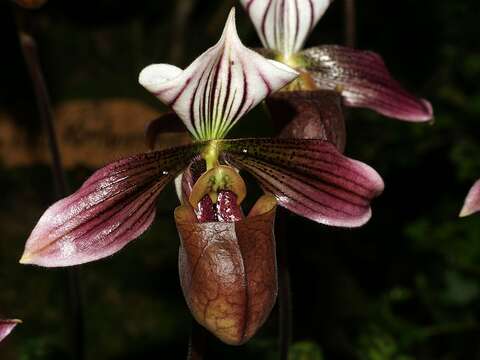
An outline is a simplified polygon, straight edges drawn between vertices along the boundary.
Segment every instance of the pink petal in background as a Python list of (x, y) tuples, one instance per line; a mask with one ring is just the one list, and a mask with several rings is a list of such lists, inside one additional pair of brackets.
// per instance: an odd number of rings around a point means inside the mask
[(1, 320), (0, 318), (0, 342), (6, 338), (12, 331), (21, 321), (19, 320)]
[(463, 206), (459, 216), (461, 217), (465, 217), (477, 212), (480, 211), (480, 179), (474, 183), (474, 184), (470, 190), (466, 198)]

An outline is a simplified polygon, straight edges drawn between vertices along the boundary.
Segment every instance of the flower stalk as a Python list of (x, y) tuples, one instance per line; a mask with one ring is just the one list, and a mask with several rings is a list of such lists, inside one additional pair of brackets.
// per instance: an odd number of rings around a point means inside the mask
[[(51, 165), (56, 195), (57, 198), (61, 198), (67, 195), (67, 184), (54, 124), (54, 117), (49, 94), (38, 56), (36, 43), (32, 36), (22, 31), (19, 24), (19, 32), (18, 30), (20, 44), (24, 58), (32, 83), (37, 102), (37, 106), (40, 117), (47, 135), (47, 139), (49, 150), (51, 157)], [(73, 267), (66, 269), (67, 294), (70, 322), (70, 338), (72, 353), (72, 359), (77, 360), (82, 360), (84, 357), (84, 330), (83, 307), (81, 296), (81, 288), (78, 268)]]

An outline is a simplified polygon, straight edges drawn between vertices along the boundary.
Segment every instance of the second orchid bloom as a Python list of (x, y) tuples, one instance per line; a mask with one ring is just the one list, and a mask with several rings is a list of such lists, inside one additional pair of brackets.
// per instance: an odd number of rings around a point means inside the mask
[(301, 73), (299, 79), (292, 85), (290, 90), (305, 90), (309, 91), (326, 90), (334, 91), (341, 95), (344, 104), (348, 106), (368, 108), (388, 117), (414, 122), (430, 121), (433, 117), (432, 107), (428, 101), (417, 98), (405, 90), (390, 74), (380, 56), (370, 51), (362, 51), (337, 45), (322, 45), (303, 50), (307, 37), (334, 0), (240, 0), (250, 17), (265, 48), (261, 51), (267, 56), (292, 66)]
[[(140, 83), (176, 112), (194, 138), (192, 144), (132, 156), (113, 163), (95, 172), (76, 192), (52, 205), (42, 216), (29, 237), (21, 262), (48, 267), (70, 266), (97, 260), (115, 253), (148, 229), (155, 217), (156, 199), (165, 186), (180, 175), (178, 183), (183, 204), (175, 210), (175, 218), (181, 241), (179, 262), (181, 283), (187, 302), (196, 320), (228, 344), (240, 344), (252, 337), (268, 316), (276, 299), (277, 281), (273, 225), (277, 204), (299, 215), (327, 225), (353, 227), (363, 225), (371, 216), (370, 201), (383, 191), (383, 182), (379, 175), (367, 165), (343, 156), (331, 142), (321, 140), (258, 138), (226, 140), (225, 136), (240, 118), (266, 97), (294, 80), (299, 74), (284, 64), (265, 58), (243, 46), (236, 32), (234, 13), (232, 9), (220, 41), (183, 70), (167, 64), (151, 65), (140, 73)], [(251, 172), (265, 192), (245, 217), (241, 206), (247, 190), (238, 170)]]

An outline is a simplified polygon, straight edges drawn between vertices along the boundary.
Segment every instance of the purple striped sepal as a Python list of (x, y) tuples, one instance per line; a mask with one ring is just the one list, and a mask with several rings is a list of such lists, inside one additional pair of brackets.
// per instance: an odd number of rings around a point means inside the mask
[(232, 9), (220, 40), (216, 45), (209, 49), (184, 70), (171, 65), (163, 64), (150, 65), (141, 71), (138, 81), (148, 90), (154, 94), (164, 103), (172, 108), (182, 120), (191, 134), (198, 140), (222, 139), (240, 118), (270, 94), (282, 88), (298, 76), (296, 71), (281, 63), (266, 59), (257, 53), (244, 46), (238, 36), (235, 23), (235, 11)]
[(474, 184), (470, 190), (466, 198), (463, 206), (459, 216), (461, 217), (465, 217), (473, 214), (479, 211), (480, 211), (480, 179), (474, 183)]
[(21, 321), (19, 320), (1, 320), (0, 318), (0, 342), (4, 340), (13, 330), (17, 325), (21, 323)]
[(263, 44), (264, 47), (276, 51), (280, 56), (284, 60), (288, 63), (288, 59), (293, 55), (302, 49), (306, 39), (317, 23), (326, 11), (332, 0), (240, 0), (251, 19)]
[(278, 204), (299, 215), (323, 224), (342, 227), (357, 227), (366, 223), (371, 216), (370, 202), (382, 192), (384, 187), (383, 181), (376, 171), (364, 163), (344, 157), (334, 145), (327, 141), (307, 139), (266, 139), (257, 139), (226, 140), (221, 144), (226, 161), (234, 167), (250, 172), (257, 180), (265, 191), (271, 193), (276, 197)]
[[(321, 223), (335, 226), (350, 227), (360, 226), (370, 219), (370, 201), (383, 190), (383, 182), (379, 175), (369, 166), (341, 155), (334, 145), (327, 141), (303, 139), (242, 139), (238, 140), (219, 140), (137, 155), (111, 164), (97, 171), (73, 194), (55, 203), (43, 214), (27, 241), (21, 263), (51, 267), (72, 266), (103, 258), (115, 253), (144, 232), (150, 225), (155, 215), (155, 202), (162, 189), (206, 150), (216, 149), (220, 155), (220, 161), (224, 161), (238, 169), (243, 169), (252, 173), (266, 191), (272, 193), (277, 199), (279, 204), (300, 215)], [(227, 196), (220, 199), (220, 207), (215, 208), (224, 219), (235, 218), (242, 213), (228, 213), (233, 199)], [(220, 172), (220, 178), (229, 179), (233, 173)], [(237, 189), (239, 185), (226, 181), (227, 185)], [(203, 204), (209, 212), (208, 204)]]
[(433, 120), (433, 112), (431, 104), (426, 100), (416, 97), (404, 89), (390, 74), (383, 60), (378, 54), (368, 51), (363, 51), (335, 45), (326, 45), (308, 49), (299, 53), (299, 58), (303, 68), (309, 72), (319, 89), (334, 90), (342, 94), (346, 106), (368, 108), (388, 117), (413, 122), (424, 122)]
[(166, 184), (173, 180), (190, 162), (198, 154), (201, 143), (133, 156), (113, 163), (97, 171), (73, 194), (52, 205), (42, 216), (27, 241), (21, 263), (38, 265), (46, 267), (72, 266), (104, 258), (122, 249), (125, 245), (139, 236), (151, 225), (155, 215), (156, 199)]

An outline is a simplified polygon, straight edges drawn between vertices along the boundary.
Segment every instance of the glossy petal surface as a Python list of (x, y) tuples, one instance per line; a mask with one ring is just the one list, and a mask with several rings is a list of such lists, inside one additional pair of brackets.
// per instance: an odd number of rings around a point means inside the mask
[(292, 54), (298, 52), (303, 46), (307, 37), (310, 33), (318, 21), (326, 11), (332, 0), (240, 0), (250, 17), (264, 46), (270, 49), (276, 50), (288, 58)]
[(316, 84), (320, 89), (335, 90), (342, 93), (345, 105), (356, 107), (364, 107), (374, 110), (383, 115), (394, 118), (414, 122), (430, 121), (433, 117), (433, 111), (430, 103), (426, 100), (418, 98), (408, 92), (392, 77), (380, 56), (372, 52), (362, 51), (340, 46), (320, 46), (306, 50), (301, 53), (306, 68), (314, 78)]
[(341, 97), (337, 92), (325, 90), (321, 91), (285, 91), (279, 92), (269, 97), (266, 102), (273, 121), (279, 130), (281, 138), (319, 139), (328, 141), (336, 145), (340, 152), (344, 151), (346, 140), (346, 135), (344, 117), (341, 105)]
[(466, 198), (462, 209), (460, 213), (460, 217), (465, 217), (473, 214), (479, 211), (480, 211), (480, 180), (477, 180), (472, 187), (469, 192)]
[(139, 82), (166, 104), (172, 107), (195, 138), (204, 140), (223, 138), (237, 121), (245, 114), (270, 94), (280, 89), (298, 76), (297, 72), (282, 64), (265, 58), (244, 46), (238, 36), (235, 24), (235, 14), (232, 10), (220, 40), (217, 44), (208, 50), (197, 59), (184, 71), (169, 65), (151, 65), (142, 71), (139, 78)]
[(52, 205), (42, 216), (28, 239), (21, 262), (48, 267), (69, 266), (85, 263), (111, 255), (142, 234), (150, 225), (155, 215), (155, 200), (162, 189), (169, 182), (190, 162), (197, 152), (199, 144), (133, 156), (111, 164), (95, 172), (82, 186), (78, 191)]
[(225, 159), (235, 167), (248, 171), (259, 181), (265, 191), (270, 192), (276, 196), (278, 204), (297, 214), (326, 225), (349, 227), (362, 226), (371, 216), (370, 201), (382, 192), (384, 186), (381, 178), (376, 171), (367, 165), (358, 161), (347, 158), (340, 153), (333, 144), (322, 140), (270, 139), (241, 139), (237, 140), (224, 141), (221, 145), (225, 154)]
[(6, 338), (12, 331), (21, 321), (19, 320), (1, 320), (0, 318), (0, 342)]
[(246, 219), (236, 222), (220, 222), (198, 223), (192, 208), (188, 206), (183, 206), (176, 209), (175, 218), (181, 241), (179, 265), (182, 288), (189, 308), (197, 321), (226, 343), (234, 345), (242, 344), (249, 340), (266, 320), (275, 302), (277, 291), (276, 257), (273, 229), (275, 213), (275, 200), (270, 196), (263, 196)]

